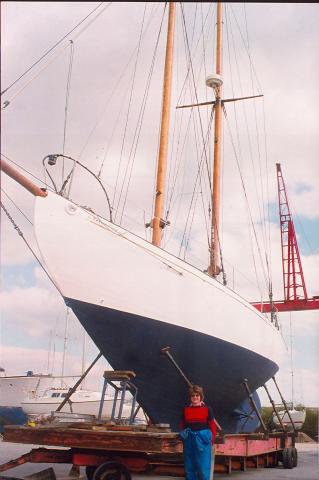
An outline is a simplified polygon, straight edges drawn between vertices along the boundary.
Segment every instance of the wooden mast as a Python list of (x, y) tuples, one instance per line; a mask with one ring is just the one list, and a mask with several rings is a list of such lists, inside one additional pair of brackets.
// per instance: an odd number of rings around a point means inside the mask
[(158, 163), (157, 169), (156, 192), (154, 214), (151, 224), (153, 229), (152, 242), (155, 246), (160, 246), (161, 240), (161, 232), (165, 225), (164, 221), (162, 220), (164, 204), (164, 194), (168, 147), (168, 141), (170, 114), (171, 95), (172, 83), (172, 72), (173, 60), (174, 38), (175, 12), (175, 3), (170, 1), (169, 8), (167, 38), (165, 62), (163, 89), (162, 116), (161, 122), (160, 141)]
[[(208, 272), (211, 276), (216, 277), (220, 273), (221, 269), (219, 265), (220, 261), (219, 227), (220, 205), (220, 159), (222, 132), (222, 86), (221, 84), (214, 88), (215, 92), (216, 102), (214, 106), (214, 165), (213, 169), (212, 202), (211, 233), (210, 262)], [(216, 57), (216, 73), (221, 76), (222, 72), (222, 2), (217, 2), (217, 34)]]

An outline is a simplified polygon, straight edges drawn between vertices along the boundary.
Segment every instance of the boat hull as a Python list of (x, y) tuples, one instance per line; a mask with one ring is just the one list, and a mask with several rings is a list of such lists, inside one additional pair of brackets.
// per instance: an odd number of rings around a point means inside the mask
[(12, 407), (0, 406), (0, 433), (4, 433), (4, 427), (7, 425), (21, 425), (27, 422), (27, 416), (25, 412), (23, 411), (21, 407)]
[(0, 398), (1, 406), (6, 407), (20, 407), (21, 403), (28, 393), (28, 392), (32, 390), (36, 390), (41, 383), (41, 388), (48, 388), (52, 383), (52, 377), (49, 375), (36, 375), (24, 376), (20, 376), (16, 376), (0, 377)]
[[(190, 329), (182, 328), (147, 318), (70, 299), (64, 299), (72, 309), (99, 349), (103, 352), (114, 369), (120, 370), (131, 369), (137, 374), (134, 383), (138, 389), (138, 401), (149, 416), (156, 423), (170, 423), (172, 428), (178, 429), (182, 408), (188, 401), (188, 391), (186, 383), (167, 358), (159, 353), (163, 347), (170, 346), (172, 355), (185, 374), (192, 382), (203, 386), (206, 393), (206, 400), (212, 407), (216, 417), (225, 432), (235, 432), (244, 430), (245, 419), (235, 410), (243, 411), (247, 396), (244, 388), (241, 384), (244, 378), (248, 378), (250, 386), (253, 392), (279, 370), (276, 364), (248, 350), (235, 345)], [(252, 430), (258, 426), (258, 420), (250, 423)]]
[[(61, 402), (53, 402), (42, 400), (34, 401), (29, 401), (23, 401), (21, 405), (22, 405), (24, 412), (28, 415), (46, 415), (50, 414), (55, 411), (59, 406)], [(89, 401), (85, 402), (72, 402), (72, 408), (68, 402), (62, 409), (61, 412), (68, 412), (80, 414), (88, 414), (97, 416), (99, 411), (100, 401)], [(106, 400), (105, 404), (110, 403), (107, 409), (107, 413), (111, 413), (111, 408), (112, 402)]]
[[(282, 423), (285, 427), (286, 428), (291, 431), (292, 431), (294, 427), (296, 430), (301, 430), (306, 418), (306, 410), (302, 410), (298, 411), (293, 409), (294, 410), (289, 410), (289, 414), (285, 411), (280, 411), (279, 414)], [(277, 427), (281, 427), (280, 423), (275, 413), (273, 415), (273, 421), (276, 426)], [(293, 423), (293, 425), (292, 426), (291, 419)]]
[(169, 423), (177, 429), (181, 410), (187, 400), (187, 388), (182, 378), (178, 376), (166, 359), (160, 357), (160, 349), (170, 345), (174, 357), (191, 381), (204, 386), (208, 400), (212, 405), (224, 430), (228, 432), (238, 432), (242, 425), (234, 411), (242, 410), (246, 395), (241, 383), (246, 377), (253, 392), (276, 373), (283, 344), (278, 328), (238, 295), (201, 271), (135, 235), (60, 196), (50, 193), (45, 197), (36, 199), (34, 224), (37, 242), (47, 269), (64, 298), (93, 340), (114, 369), (133, 369), (137, 375), (135, 382), (139, 390), (138, 401), (155, 423)]

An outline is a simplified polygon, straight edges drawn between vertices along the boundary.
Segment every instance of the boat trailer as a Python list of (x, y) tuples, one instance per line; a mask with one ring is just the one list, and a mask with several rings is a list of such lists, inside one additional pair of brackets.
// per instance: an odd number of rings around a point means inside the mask
[[(131, 473), (144, 473), (180, 477), (185, 477), (183, 458), (183, 445), (179, 434), (171, 431), (168, 424), (133, 424), (139, 407), (135, 408), (137, 400), (137, 389), (131, 380), (136, 376), (133, 371), (106, 371), (103, 376), (104, 382), (98, 418), (87, 421), (87, 416), (61, 413), (62, 404), (53, 415), (50, 424), (35, 426), (5, 426), (3, 441), (24, 444), (41, 445), (47, 447), (68, 447), (64, 450), (52, 448), (37, 448), (0, 466), (0, 473), (27, 463), (60, 463), (72, 465), (72, 476), (80, 475), (80, 467), (85, 467), (88, 480), (131, 480)], [(276, 467), (281, 463), (285, 469), (296, 468), (298, 461), (295, 445), (296, 431), (289, 432), (283, 427), (283, 431), (269, 432), (261, 418), (252, 397), (247, 379), (243, 379), (243, 385), (251, 402), (252, 408), (260, 418), (263, 432), (259, 433), (225, 434), (219, 429), (214, 445), (214, 472), (230, 474), (234, 470), (245, 471), (250, 468)], [(102, 420), (103, 402), (108, 383), (115, 391), (114, 402), (110, 421)], [(123, 423), (121, 416), (126, 391), (131, 393), (133, 398), (129, 420)], [(191, 384), (171, 355), (169, 346), (161, 350), (162, 355), (166, 356), (183, 377), (188, 386)], [(120, 401), (118, 417), (115, 415), (117, 400)], [(75, 387), (68, 393), (68, 397), (73, 393)], [(114, 382), (120, 383), (119, 388)], [(269, 393), (265, 387), (271, 401)]]
[[(71, 464), (72, 477), (80, 474), (80, 467), (85, 467), (88, 480), (114, 480), (131, 480), (131, 473), (144, 473), (180, 477), (185, 477), (183, 461), (183, 444), (177, 432), (171, 432), (168, 424), (150, 425), (133, 423), (136, 412), (136, 387), (132, 390), (133, 398), (131, 414), (127, 424), (123, 423), (123, 419), (115, 416), (116, 404), (120, 392), (120, 414), (122, 408), (126, 391), (131, 391), (131, 380), (135, 375), (132, 371), (105, 371), (103, 392), (105, 392), (107, 382), (117, 388), (110, 422), (101, 419), (104, 398), (102, 394), (98, 418), (93, 420), (78, 414), (54, 412), (51, 423), (35, 426), (5, 426), (3, 441), (24, 444), (40, 445), (51, 448), (37, 448), (0, 466), (0, 472), (4, 472), (28, 462), (32, 463)], [(219, 431), (214, 443), (214, 472), (227, 473), (237, 470), (245, 471), (250, 468), (277, 467), (280, 462), (289, 469), (297, 466), (297, 451), (295, 447), (295, 432), (270, 432), (242, 434), (225, 434)], [(120, 382), (121, 388), (115, 386), (114, 381)], [(67, 447), (64, 451), (53, 447)]]
[[(72, 465), (73, 473), (75, 468), (85, 467), (88, 480), (103, 480), (106, 474), (110, 474), (108, 480), (131, 480), (131, 473), (148, 473), (156, 475), (179, 476), (184, 478), (183, 454), (183, 446), (178, 434), (171, 432), (161, 432), (161, 427), (146, 427), (144, 431), (132, 426), (108, 425), (76, 425), (65, 427), (51, 427), (6, 426), (4, 434), (4, 441), (17, 443), (42, 445), (56, 447), (70, 447), (66, 450), (51, 448), (41, 448), (33, 449), (29, 452), (0, 466), (0, 473), (28, 462), (35, 463), (60, 463)], [(237, 470), (245, 471), (251, 468), (257, 469), (263, 467), (277, 467), (280, 461), (285, 469), (297, 466), (297, 453), (294, 434), (277, 432), (266, 435), (262, 433), (258, 434), (239, 434), (217, 437), (213, 448), (215, 459), (214, 472), (227, 473)]]

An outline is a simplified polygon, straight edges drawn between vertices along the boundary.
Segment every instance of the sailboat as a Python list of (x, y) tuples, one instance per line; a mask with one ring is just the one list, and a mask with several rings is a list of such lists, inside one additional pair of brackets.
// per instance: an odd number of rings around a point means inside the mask
[[(291, 383), (291, 400), (290, 404), (287, 404), (288, 410), (284, 409), (284, 405), (280, 405), (277, 407), (279, 416), (282, 424), (286, 429), (291, 431), (296, 430), (301, 430), (305, 422), (306, 418), (306, 409), (300, 406), (296, 408), (294, 401), (294, 381), (293, 358), (292, 323), (291, 312), (290, 315), (289, 323), (290, 329), (290, 349)], [(274, 411), (272, 418), (273, 422), (277, 428), (281, 426), (280, 422), (277, 416)]]
[[(35, 195), (34, 231), (44, 266), (68, 307), (72, 310), (96, 345), (115, 370), (133, 370), (136, 375), (134, 382), (138, 390), (138, 402), (153, 423), (169, 423), (173, 429), (178, 428), (181, 410), (188, 397), (186, 382), (161, 354), (163, 348), (169, 346), (176, 362), (189, 380), (204, 387), (207, 401), (212, 405), (216, 418), (224, 431), (234, 433), (242, 430), (244, 424), (253, 431), (258, 425), (258, 419), (247, 422), (252, 416), (246, 391), (242, 384), (246, 380), (258, 406), (257, 389), (277, 373), (283, 345), (280, 327), (274, 313), (269, 317), (259, 312), (247, 301), (220, 280), (223, 271), (220, 252), (220, 170), (223, 108), (226, 101), (222, 95), (222, 2), (217, 3), (216, 72), (206, 78), (206, 84), (213, 89), (215, 97), (210, 103), (213, 107), (214, 129), (214, 166), (211, 183), (212, 200), (209, 257), (209, 265), (202, 270), (162, 248), (161, 241), (167, 223), (164, 217), (165, 175), (166, 176), (174, 43), (173, 37), (176, 6), (172, 1), (169, 5), (167, 40), (164, 74), (163, 99), (154, 214), (150, 223), (152, 242), (148, 241), (113, 221), (111, 208), (107, 219), (71, 200), (67, 195), (34, 186), (27, 186)], [(49, 155), (49, 165), (54, 165), (60, 155)], [(3, 169), (9, 173), (3, 161)]]

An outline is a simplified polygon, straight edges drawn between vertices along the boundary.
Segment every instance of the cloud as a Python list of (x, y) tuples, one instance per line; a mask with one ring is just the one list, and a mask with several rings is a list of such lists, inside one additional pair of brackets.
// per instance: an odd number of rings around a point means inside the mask
[[(300, 369), (296, 368), (294, 371), (294, 388), (293, 390), (294, 396), (293, 400), (295, 405), (300, 403), (308, 407), (317, 407), (319, 404), (319, 382), (317, 372), (317, 370), (313, 371), (308, 369)], [(280, 372), (276, 375), (276, 380), (279, 388), (286, 402), (292, 402), (292, 394), (291, 371), (287, 366), (286, 368), (281, 368)], [(271, 379), (267, 383), (267, 387), (273, 400), (278, 404), (282, 403), (281, 398)], [(268, 397), (264, 389), (260, 388), (258, 392), (263, 406), (269, 406), (271, 405)]]
[[(52, 374), (57, 376), (61, 376), (62, 372), (63, 352), (55, 351), (54, 353), (42, 348), (33, 348), (10, 346), (2, 346), (0, 353), (0, 364), (5, 370), (5, 376), (16, 375), (20, 375), (25, 374), (29, 369), (36, 374)], [(101, 390), (103, 382), (103, 372), (112, 369), (102, 357), (94, 366), (85, 379), (82, 386), (92, 390)], [(78, 376), (82, 374), (82, 358), (77, 355), (67, 353), (65, 361), (64, 372), (65, 376)], [(72, 384), (78, 379), (65, 379)], [(94, 357), (89, 360), (87, 358), (86, 369)]]
[(0, 294), (2, 309), (2, 314), (6, 319), (7, 327), (13, 320), (17, 328), (32, 337), (41, 337), (48, 334), (49, 330), (54, 319), (65, 307), (61, 299), (46, 289), (37, 287), (23, 288), (17, 287), (8, 291), (4, 291)]

